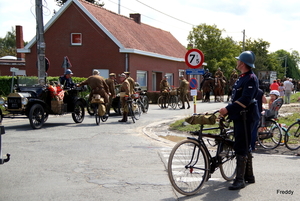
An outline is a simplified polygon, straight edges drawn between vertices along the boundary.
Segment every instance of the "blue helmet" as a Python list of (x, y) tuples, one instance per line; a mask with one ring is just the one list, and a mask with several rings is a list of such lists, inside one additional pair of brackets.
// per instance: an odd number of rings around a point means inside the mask
[(251, 51), (246, 51), (242, 52), (239, 56), (240, 57), (234, 57), (237, 59), (241, 61), (251, 67), (251, 68), (255, 68), (254, 61), (255, 63), (255, 56), (253, 52)]

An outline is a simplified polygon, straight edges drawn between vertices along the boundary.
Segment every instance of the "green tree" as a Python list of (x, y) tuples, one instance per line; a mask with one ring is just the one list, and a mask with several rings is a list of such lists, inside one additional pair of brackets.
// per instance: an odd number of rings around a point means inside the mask
[(6, 36), (4, 38), (0, 38), (0, 57), (7, 56), (7, 55), (16, 56), (16, 33), (14, 28), (12, 26), (12, 30), (7, 32)]
[(197, 26), (192, 29), (187, 38), (190, 44), (195, 48), (200, 49), (204, 53), (205, 61), (207, 64), (210, 71), (215, 72), (219, 66), (224, 73), (225, 76), (228, 77), (236, 66), (236, 61), (235, 57), (241, 52), (241, 48), (238, 45), (233, 39), (229, 37), (223, 38), (222, 35), (222, 30), (218, 29), (216, 25), (208, 25), (204, 23)]
[[(89, 2), (95, 4), (102, 7), (104, 6), (104, 3), (100, 3), (100, 1), (98, 0), (84, 0)], [(64, 4), (69, 0), (54, 0), (56, 1), (58, 6), (63, 6), (63, 4)]]

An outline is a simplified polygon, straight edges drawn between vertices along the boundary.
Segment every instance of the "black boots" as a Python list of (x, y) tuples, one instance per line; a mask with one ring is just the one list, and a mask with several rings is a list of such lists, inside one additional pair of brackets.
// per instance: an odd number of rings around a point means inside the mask
[(127, 112), (123, 112), (123, 118), (117, 122), (127, 122), (127, 114), (128, 116)]
[(244, 179), (246, 183), (247, 181), (250, 185), (250, 183), (255, 183), (255, 178), (253, 174), (252, 158), (253, 158), (252, 154), (250, 153), (248, 153), (247, 158), (246, 167)]
[(229, 185), (229, 190), (237, 190), (241, 189), (245, 187), (245, 180), (244, 182), (245, 171), (247, 159), (247, 156), (236, 155), (237, 163), (237, 170), (236, 177), (232, 185), (230, 187)]

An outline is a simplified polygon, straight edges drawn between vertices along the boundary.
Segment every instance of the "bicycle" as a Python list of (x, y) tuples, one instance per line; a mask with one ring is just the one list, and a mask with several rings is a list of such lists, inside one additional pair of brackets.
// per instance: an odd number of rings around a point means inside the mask
[(291, 150), (296, 150), (300, 148), (300, 119), (297, 119), (294, 123), (289, 126), (285, 134), (284, 142), (287, 148)]
[[(198, 138), (190, 137), (176, 144), (172, 150), (168, 162), (168, 175), (171, 183), (175, 190), (184, 195), (193, 195), (200, 191), (204, 184), (217, 169), (220, 168), (221, 175), (225, 180), (229, 181), (234, 179), (236, 172), (236, 156), (233, 150), (234, 141), (230, 138), (233, 132), (226, 123), (228, 121), (223, 118), (220, 118), (218, 127), (208, 128), (204, 128), (204, 125), (200, 125), (199, 131), (193, 133), (198, 135)], [(203, 137), (213, 138), (217, 147), (216, 155), (212, 157), (203, 139)], [(203, 133), (203, 131), (208, 131), (210, 130), (220, 130), (219, 134)], [(219, 111), (215, 111), (212, 115), (214, 115)]]
[(178, 93), (176, 89), (174, 89), (169, 92), (166, 93), (168, 94), (162, 95), (159, 97), (157, 103), (158, 101), (158, 106), (163, 109), (164, 107), (164, 103), (165, 101), (168, 109), (169, 105), (171, 108), (175, 110), (177, 106), (179, 109), (181, 105), (180, 95), (179, 97)]
[[(108, 118), (108, 115), (106, 113), (106, 109), (105, 104), (103, 98), (100, 98), (100, 95), (94, 94), (94, 96), (89, 105), (93, 112), (94, 117), (95, 115), (96, 124), (99, 125), (100, 123), (100, 119), (102, 122), (106, 122)], [(94, 98), (94, 97), (98, 97), (96, 98)]]
[(274, 149), (280, 145), (282, 137), (282, 128), (275, 120), (275, 119), (270, 118), (266, 118), (264, 124), (262, 121), (262, 117), (259, 124), (257, 131), (257, 140), (258, 142), (263, 148), (268, 149)]
[(146, 94), (146, 91), (139, 91), (138, 93), (139, 95), (137, 100), (135, 101), (138, 102), (141, 106), (141, 108), (143, 113), (147, 113), (149, 108), (149, 100)]
[(135, 122), (135, 120), (139, 120), (141, 113), (141, 108), (140, 104), (135, 103), (132, 98), (128, 97), (127, 96), (127, 101), (126, 99), (128, 110), (128, 114), (131, 118), (133, 122), (134, 124)]

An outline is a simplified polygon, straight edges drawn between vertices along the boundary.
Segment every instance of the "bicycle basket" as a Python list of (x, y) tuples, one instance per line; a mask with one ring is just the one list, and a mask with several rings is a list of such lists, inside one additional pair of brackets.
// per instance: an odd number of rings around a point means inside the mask
[(177, 90), (176, 89), (172, 89), (170, 92), (170, 95), (177, 95)]
[(193, 125), (195, 124), (206, 125), (212, 125), (216, 123), (216, 119), (217, 119), (216, 115), (212, 114), (200, 114), (196, 115), (192, 115), (192, 116), (185, 119), (186, 122)]

